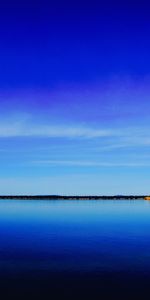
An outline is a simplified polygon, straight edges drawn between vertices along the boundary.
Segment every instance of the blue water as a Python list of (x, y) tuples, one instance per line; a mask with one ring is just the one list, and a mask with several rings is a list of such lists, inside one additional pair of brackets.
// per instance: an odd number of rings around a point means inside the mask
[(66, 271), (89, 272), (94, 271), (98, 272), (109, 271), (127, 271), (150, 272), (150, 202), (142, 200), (134, 201), (121, 200), (113, 201), (109, 200), (75, 201), (53, 200), (47, 201), (8, 200), (0, 200), (0, 272), (7, 273), (28, 272), (37, 271)]

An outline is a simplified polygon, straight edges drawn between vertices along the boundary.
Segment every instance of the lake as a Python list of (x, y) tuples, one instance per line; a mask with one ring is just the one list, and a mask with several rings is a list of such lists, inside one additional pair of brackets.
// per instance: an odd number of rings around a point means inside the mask
[(140, 200), (85, 200), (18, 200), (0, 200), (0, 287), (5, 299), (10, 296), (24, 298), (50, 298), (77, 298), (98, 297), (109, 298), (128, 296), (137, 297), (141, 292), (141, 296), (146, 295), (149, 289), (150, 275), (150, 201)]

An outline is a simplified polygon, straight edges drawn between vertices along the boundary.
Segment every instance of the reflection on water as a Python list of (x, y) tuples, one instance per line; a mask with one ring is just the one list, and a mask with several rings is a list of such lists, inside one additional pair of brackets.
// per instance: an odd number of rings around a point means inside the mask
[(52, 201), (0, 200), (0, 268), (1, 272), (17, 272), (26, 270), (30, 271), (37, 270), (61, 271), (65, 270), (78, 271), (95, 271), (100, 272), (104, 270), (111, 271), (150, 271), (150, 204), (146, 201), (142, 200), (134, 201), (119, 200), (115, 201), (105, 200), (93, 201), (63, 201)]

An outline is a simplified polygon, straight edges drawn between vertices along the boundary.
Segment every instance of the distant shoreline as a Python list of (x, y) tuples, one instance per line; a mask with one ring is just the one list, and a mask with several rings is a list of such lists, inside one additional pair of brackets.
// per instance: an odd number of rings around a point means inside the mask
[(0, 200), (120, 200), (118, 199), (127, 200), (138, 200), (143, 199), (148, 196), (146, 195), (122, 195), (104, 196), (71, 196), (53, 195), (0, 195)]

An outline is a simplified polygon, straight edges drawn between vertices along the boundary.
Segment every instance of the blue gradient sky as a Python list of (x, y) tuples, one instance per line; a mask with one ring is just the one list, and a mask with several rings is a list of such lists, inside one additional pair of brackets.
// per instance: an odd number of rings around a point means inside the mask
[(150, 28), (149, 9), (148, 5), (130, 2), (117, 4), (106, 1), (102, 4), (77, 4), (61, 2), (50, 4), (43, 1), (37, 1), (35, 5), (32, 1), (11, 2), (0, 4), (0, 151), (0, 194), (131, 194), (145, 194), (150, 192), (150, 74)]

